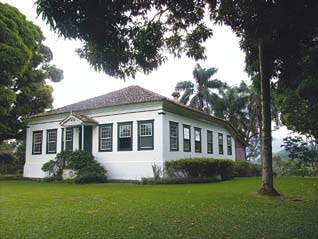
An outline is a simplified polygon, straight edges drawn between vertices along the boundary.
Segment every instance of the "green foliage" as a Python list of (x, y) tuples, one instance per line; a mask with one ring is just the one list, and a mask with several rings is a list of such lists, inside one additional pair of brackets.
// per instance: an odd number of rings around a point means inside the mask
[(22, 175), (23, 171), (23, 165), (17, 164), (0, 164), (0, 174), (5, 175)]
[(81, 150), (77, 150), (73, 152), (67, 150), (57, 154), (55, 160), (51, 160), (43, 165), (42, 169), (44, 172), (48, 172), (49, 178), (60, 180), (61, 179), (62, 171), (67, 168), (75, 170), (77, 173), (75, 179), (74, 177), (74, 182), (77, 183), (103, 182), (107, 180), (106, 176), (106, 171), (94, 158), (89, 152)]
[(0, 144), (0, 164), (13, 164), (15, 162), (16, 158), (13, 152), (13, 150), (11, 146), (9, 144), (3, 143), (4, 144)]
[(63, 77), (63, 72), (54, 66), (49, 65), (53, 57), (51, 50), (47, 47), (43, 45), (44, 38), (39, 27), (30, 22), (15, 8), (7, 4), (0, 3), (0, 143), (5, 139), (19, 138), (23, 140), (25, 124), (24, 119), (33, 114), (42, 112), (46, 109), (52, 107), (53, 100), (52, 95), (53, 88), (45, 83), (47, 78), (55, 82), (60, 81)]
[[(242, 81), (239, 86), (228, 87), (220, 92), (221, 97), (216, 101), (214, 109), (215, 113), (215, 116), (229, 121), (238, 131), (249, 144), (246, 151), (246, 156), (248, 160), (255, 160), (260, 156), (261, 146), (261, 126), (262, 122), (261, 109), (261, 98), (259, 82), (255, 81), (252, 85), (247, 85), (246, 82)], [(272, 121), (273, 119), (278, 127), (279, 125), (278, 114), (273, 97), (271, 100), (271, 113)]]
[(274, 156), (273, 159), (273, 165), (275, 174), (279, 176), (318, 176), (318, 169), (316, 168), (309, 167), (304, 164), (291, 159), (289, 159), (286, 161), (282, 160), (279, 156)]
[(261, 176), (262, 170), (260, 165), (255, 164), (243, 161), (238, 161), (234, 162), (234, 173), (235, 177), (250, 177)]
[(209, 113), (215, 112), (214, 108), (216, 103), (219, 99), (219, 95), (211, 91), (216, 89), (219, 91), (227, 87), (227, 84), (217, 79), (211, 79), (212, 76), (217, 72), (217, 68), (202, 68), (198, 63), (193, 70), (193, 76), (195, 80), (195, 85), (190, 81), (181, 81), (176, 84), (175, 91), (173, 94), (175, 97), (180, 96), (180, 92), (184, 92), (179, 100), (179, 102), (186, 105), (189, 104), (190, 107)]
[(282, 121), (287, 127), (289, 129), (305, 135), (309, 135), (318, 139), (318, 99), (317, 95), (318, 89), (318, 49), (317, 45), (314, 47), (309, 47), (304, 50), (298, 63), (299, 67), (298, 74), (292, 75), (292, 81), (288, 81), (287, 76), (284, 74), (284, 80), (277, 85), (277, 92), (276, 103), (281, 113), (281, 117)]
[(81, 184), (86, 183), (94, 183), (92, 182), (99, 183), (103, 183), (107, 181), (106, 174), (106, 170), (95, 160), (89, 163), (88, 163), (81, 168), (78, 169), (78, 171), (77, 175), (74, 179), (74, 182), (77, 183)]
[(22, 174), (23, 171), (24, 161), (21, 161), (18, 154), (15, 151), (15, 144), (11, 144), (3, 143), (4, 144), (0, 144), (0, 174), (4, 175), (13, 174)]
[(70, 39), (79, 39), (85, 44), (78, 50), (79, 56), (85, 59), (98, 71), (103, 71), (111, 76), (123, 78), (130, 76), (134, 77), (138, 70), (148, 74), (165, 62), (167, 52), (177, 57), (184, 54), (197, 60), (206, 58), (203, 43), (212, 35), (212, 31), (204, 21), (206, 1), (173, 1), (167, 0), (154, 2), (150, 1), (88, 1), (71, 1), (66, 4), (58, 1), (42, 0), (36, 0), (37, 11), (58, 34)]
[(294, 161), (298, 164), (303, 164), (305, 168), (306, 167), (310, 167), (314, 170), (317, 169), (318, 165), (318, 139), (316, 139), (312, 137), (307, 137), (306, 139), (298, 136), (292, 137), (293, 136), (289, 136), (285, 138), (284, 139), (284, 144), (285, 150), (289, 152), (289, 158)]
[(57, 154), (55, 160), (51, 160), (44, 164), (43, 163), (42, 169), (44, 172), (48, 172), (48, 176), (51, 177), (55, 177), (62, 174), (62, 172), (65, 166), (72, 160), (71, 156), (73, 152), (66, 150)]
[(162, 168), (158, 165), (154, 164), (152, 165), (152, 169), (154, 177), (155, 180), (159, 180), (161, 176), (162, 172)]
[(185, 178), (208, 178), (210, 177), (214, 178), (221, 175), (222, 180), (226, 180), (234, 178), (233, 163), (231, 160), (223, 160), (208, 158), (186, 158), (184, 159), (165, 161), (165, 169), (168, 177)]

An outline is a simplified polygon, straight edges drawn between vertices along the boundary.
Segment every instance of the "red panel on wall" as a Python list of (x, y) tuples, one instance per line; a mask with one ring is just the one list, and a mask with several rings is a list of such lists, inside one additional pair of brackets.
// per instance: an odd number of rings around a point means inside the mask
[(236, 157), (236, 161), (246, 161), (246, 154), (245, 147), (240, 141), (236, 139), (235, 142), (235, 147)]

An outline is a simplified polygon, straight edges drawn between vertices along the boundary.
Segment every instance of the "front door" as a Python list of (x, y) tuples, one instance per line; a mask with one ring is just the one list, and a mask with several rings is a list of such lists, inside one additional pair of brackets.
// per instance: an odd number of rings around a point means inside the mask
[(92, 126), (84, 126), (84, 150), (89, 152), (92, 153)]

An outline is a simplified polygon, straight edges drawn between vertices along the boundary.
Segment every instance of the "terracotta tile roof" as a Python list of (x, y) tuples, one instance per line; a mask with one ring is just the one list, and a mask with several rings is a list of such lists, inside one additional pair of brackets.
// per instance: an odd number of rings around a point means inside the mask
[(99, 96), (85, 100), (69, 105), (59, 108), (55, 109), (31, 116), (31, 118), (41, 116), (52, 115), (70, 112), (77, 112), (85, 110), (100, 108), (112, 106), (124, 105), (128, 104), (149, 102), (156, 101), (161, 101), (167, 99), (167, 98), (154, 92), (150, 91), (139, 86), (131, 86), (115, 91)]

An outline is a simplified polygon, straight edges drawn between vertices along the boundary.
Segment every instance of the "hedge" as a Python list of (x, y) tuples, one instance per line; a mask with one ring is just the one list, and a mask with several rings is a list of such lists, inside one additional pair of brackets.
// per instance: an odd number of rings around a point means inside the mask
[(23, 169), (24, 165), (16, 164), (0, 164), (0, 175), (4, 175), (13, 174), (13, 175), (18, 174), (23, 174)]
[(225, 160), (209, 158), (186, 158), (184, 159), (165, 161), (165, 171), (169, 179), (170, 178), (215, 178), (221, 175), (221, 179), (224, 180), (232, 179), (234, 177), (233, 160)]
[(237, 177), (248, 177), (261, 176), (262, 170), (261, 166), (256, 164), (254, 164), (244, 161), (237, 161), (235, 162), (234, 163), (234, 176)]

